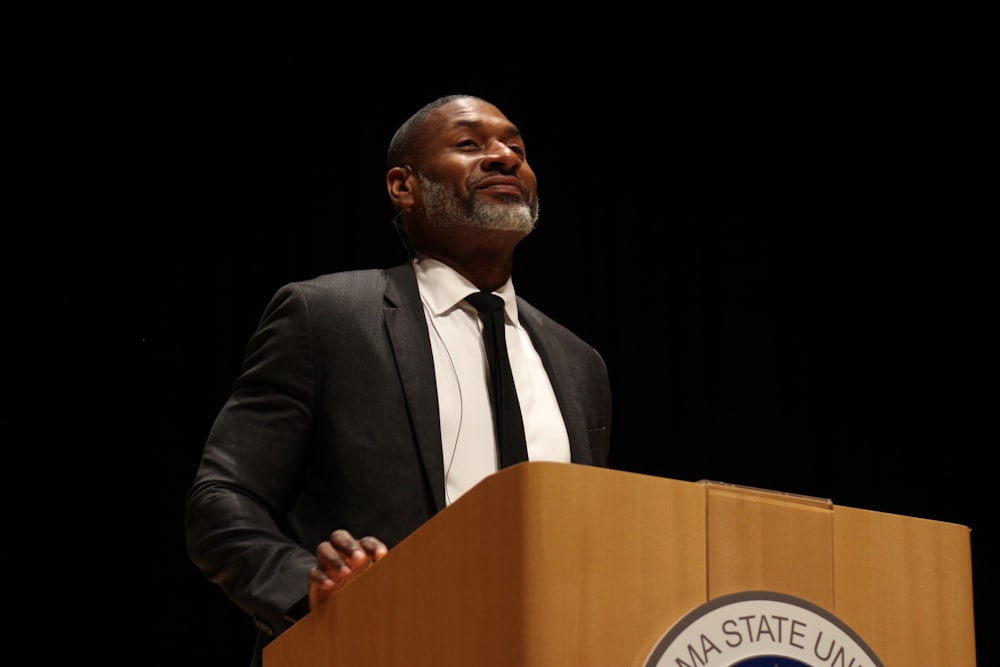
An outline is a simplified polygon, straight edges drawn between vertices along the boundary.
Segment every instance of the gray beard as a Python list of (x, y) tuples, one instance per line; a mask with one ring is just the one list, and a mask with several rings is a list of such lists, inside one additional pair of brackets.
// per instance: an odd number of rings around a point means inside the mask
[(461, 200), (455, 192), (444, 185), (428, 179), (418, 174), (428, 224), (438, 227), (453, 226), (470, 226), (488, 229), (522, 231), (529, 234), (538, 222), (539, 208), (537, 196), (531, 205), (519, 201), (508, 203), (484, 202), (473, 193), (468, 201)]

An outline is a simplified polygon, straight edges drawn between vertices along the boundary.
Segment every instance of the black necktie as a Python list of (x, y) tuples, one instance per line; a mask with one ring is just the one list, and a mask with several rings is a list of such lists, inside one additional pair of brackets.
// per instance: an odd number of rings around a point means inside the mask
[(496, 438), (501, 468), (528, 460), (523, 424), (507, 352), (504, 318), (504, 299), (489, 292), (479, 292), (468, 295), (465, 300), (477, 309), (483, 324), (482, 332), (491, 379), (490, 386)]

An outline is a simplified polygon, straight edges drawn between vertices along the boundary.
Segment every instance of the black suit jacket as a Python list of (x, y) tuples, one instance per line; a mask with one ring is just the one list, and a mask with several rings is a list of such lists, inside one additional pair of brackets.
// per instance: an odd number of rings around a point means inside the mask
[[(445, 506), (444, 469), (435, 376), (429, 333), (411, 264), (390, 269), (342, 272), (284, 286), (273, 297), (247, 347), (244, 368), (210, 432), (187, 504), (187, 546), (193, 562), (256, 622), (261, 634), (256, 659), (264, 643), (290, 625), (285, 613), (303, 596), (316, 546), (339, 527), (359, 537), (372, 534), (392, 547)], [(608, 466), (611, 396), (606, 366), (596, 349), (518, 297), (518, 314), (548, 373), (567, 428), (573, 463)]]

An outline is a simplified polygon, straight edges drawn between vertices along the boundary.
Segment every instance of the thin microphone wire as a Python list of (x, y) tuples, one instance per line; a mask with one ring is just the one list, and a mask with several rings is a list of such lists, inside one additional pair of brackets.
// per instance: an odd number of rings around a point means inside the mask
[(391, 223), (396, 232), (396, 234), (404, 248), (408, 258), (412, 263), (414, 256), (412, 249), (407, 241), (403, 225), (399, 221), (399, 217), (408, 209), (401, 209), (395, 214), (391, 220)]
[(456, 430), (455, 441), (451, 447), (451, 451), (445, 471), (445, 491), (447, 504), (451, 504), (448, 495), (448, 479), (455, 457), (464, 419), (464, 401), (462, 393), (462, 386), (456, 367), (449, 349), (444, 339), (438, 330), (434, 321), (434, 314), (426, 300), (421, 295), (421, 301), (424, 307), (426, 316), (430, 325), (442, 346), (449, 362), (458, 392), (459, 401), (458, 412), (458, 424)]

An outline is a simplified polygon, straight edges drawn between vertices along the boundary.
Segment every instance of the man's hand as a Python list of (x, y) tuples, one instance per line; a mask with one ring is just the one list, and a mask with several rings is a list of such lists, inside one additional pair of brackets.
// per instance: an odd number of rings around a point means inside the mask
[(328, 540), (319, 544), (316, 550), (317, 566), (310, 571), (309, 580), (309, 610), (315, 609), (329, 598), (335, 590), (388, 553), (388, 549), (378, 538), (366, 537), (357, 540), (348, 531), (340, 529), (333, 532)]

